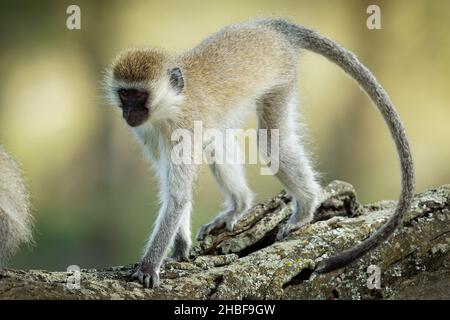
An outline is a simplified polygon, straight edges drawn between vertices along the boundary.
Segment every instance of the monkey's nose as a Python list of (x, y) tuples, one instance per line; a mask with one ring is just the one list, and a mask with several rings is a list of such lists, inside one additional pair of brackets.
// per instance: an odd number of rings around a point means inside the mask
[(140, 125), (144, 123), (148, 118), (149, 114), (149, 110), (146, 108), (123, 108), (123, 117), (128, 124), (132, 127), (135, 127)]

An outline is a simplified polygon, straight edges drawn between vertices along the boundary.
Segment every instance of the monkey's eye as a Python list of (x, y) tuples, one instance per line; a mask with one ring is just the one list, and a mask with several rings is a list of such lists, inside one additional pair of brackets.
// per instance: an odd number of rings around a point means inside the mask
[(120, 89), (119, 91), (118, 89), (118, 93), (121, 98), (125, 98), (128, 97), (128, 90), (124, 89)]
[(143, 97), (147, 96), (147, 92), (143, 91), (138, 91), (136, 92), (136, 96), (139, 100), (139, 98), (143, 98)]
[(135, 100), (139, 101), (144, 102), (147, 100), (148, 96), (148, 92), (144, 90), (128, 89), (119, 89), (118, 92), (119, 96), (121, 100)]

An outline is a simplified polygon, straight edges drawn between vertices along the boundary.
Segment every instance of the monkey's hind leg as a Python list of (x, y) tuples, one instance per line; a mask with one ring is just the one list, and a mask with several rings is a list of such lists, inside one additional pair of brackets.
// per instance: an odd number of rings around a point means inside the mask
[[(296, 122), (296, 102), (294, 88), (286, 88), (278, 89), (265, 95), (258, 105), (258, 115), (259, 129), (268, 129), (268, 138), (270, 135), (270, 129), (279, 129), (279, 162), (278, 171), (274, 173), (287, 191), (293, 198), (293, 212), (286, 224), (281, 227), (277, 235), (278, 240), (285, 237), (288, 233), (299, 228), (312, 220), (314, 212), (318, 205), (321, 188), (316, 179), (316, 175), (313, 169), (308, 155), (304, 148), (300, 138), (302, 127)], [(260, 151), (264, 157), (270, 154), (270, 137), (265, 146), (260, 144)]]
[[(211, 170), (222, 191), (225, 196), (225, 210), (218, 214), (214, 220), (207, 224), (201, 227), (197, 235), (197, 239), (202, 240), (206, 235), (210, 234), (213, 230), (225, 228), (229, 231), (233, 230), (236, 222), (251, 208), (253, 200), (253, 192), (248, 188), (245, 176), (243, 165), (238, 163), (234, 164), (217, 164), (215, 163), (210, 165)], [(239, 148), (237, 144), (232, 148)], [(234, 150), (239, 153), (238, 149)]]
[(181, 222), (174, 241), (173, 251), (171, 257), (177, 261), (189, 261), (189, 257), (190, 249), (192, 244), (191, 235), (191, 231), (190, 227), (191, 221), (190, 212), (185, 212), (181, 218)]

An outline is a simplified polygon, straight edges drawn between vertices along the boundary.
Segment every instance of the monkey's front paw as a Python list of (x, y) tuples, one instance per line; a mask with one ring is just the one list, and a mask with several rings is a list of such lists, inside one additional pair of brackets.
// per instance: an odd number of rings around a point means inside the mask
[(202, 240), (215, 229), (217, 229), (217, 226), (213, 223), (209, 223), (204, 225), (199, 229), (199, 230), (197, 234), (196, 239), (200, 241)]
[(203, 240), (206, 236), (212, 232), (212, 231), (217, 230), (225, 229), (225, 230), (230, 232), (234, 230), (234, 227), (236, 223), (236, 219), (232, 218), (224, 217), (221, 217), (217, 218), (213, 221), (207, 224), (202, 226), (199, 230), (196, 236), (197, 240)]
[(159, 285), (159, 270), (155, 270), (151, 267), (150, 266), (146, 266), (145, 263), (141, 263), (137, 268), (133, 274), (131, 275), (132, 280), (138, 280), (140, 284), (142, 284), (144, 288), (157, 288)]

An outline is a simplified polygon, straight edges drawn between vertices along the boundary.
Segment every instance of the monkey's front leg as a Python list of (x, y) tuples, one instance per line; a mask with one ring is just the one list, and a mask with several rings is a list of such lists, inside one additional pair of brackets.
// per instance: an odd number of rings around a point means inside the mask
[(173, 165), (169, 163), (168, 170), (160, 174), (162, 180), (161, 185), (162, 206), (158, 215), (155, 227), (150, 238), (144, 255), (136, 271), (132, 276), (133, 279), (137, 279), (146, 288), (154, 288), (159, 286), (159, 275), (161, 264), (173, 242), (180, 224), (184, 215), (189, 215), (192, 207), (192, 186), (194, 181), (196, 168), (194, 166), (180, 165)]

